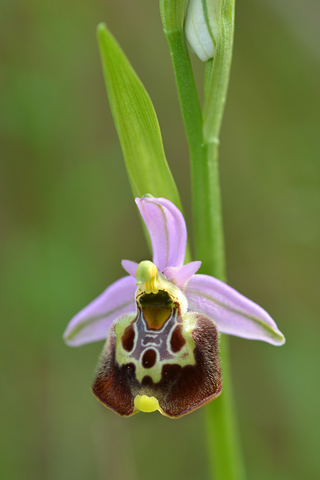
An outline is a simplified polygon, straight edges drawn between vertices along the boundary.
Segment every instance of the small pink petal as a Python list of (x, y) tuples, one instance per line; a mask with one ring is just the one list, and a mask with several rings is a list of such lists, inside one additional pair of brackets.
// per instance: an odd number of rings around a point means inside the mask
[(138, 263), (128, 260), (123, 260), (122, 259), (121, 264), (125, 271), (134, 278), (136, 278), (136, 271), (138, 267)]
[(153, 251), (153, 262), (161, 273), (167, 266), (179, 267), (183, 265), (185, 253), (187, 236), (185, 221), (179, 209), (171, 202), (163, 198), (157, 198), (145, 196), (144, 197), (135, 199), (137, 205), (146, 225), (151, 239)]
[(189, 311), (193, 311), (206, 314), (214, 320), (220, 332), (249, 339), (262, 340), (270, 343), (274, 345), (281, 345), (285, 343), (285, 339), (282, 333), (278, 329), (276, 324), (267, 312), (259, 306), (239, 293), (231, 287), (215, 278), (205, 275), (194, 275), (188, 282), (185, 292), (189, 306)]
[(136, 288), (135, 279), (130, 276), (126, 276), (118, 280), (111, 285), (99, 296), (87, 306), (78, 313), (69, 323), (63, 337), (66, 343), (70, 346), (78, 346), (88, 343), (106, 339), (111, 323), (124, 313), (135, 312), (136, 307), (135, 302), (135, 294)]
[(165, 267), (163, 274), (167, 277), (169, 281), (173, 283), (183, 290), (190, 279), (199, 269), (201, 265), (201, 261), (195, 261), (187, 264), (181, 267)]

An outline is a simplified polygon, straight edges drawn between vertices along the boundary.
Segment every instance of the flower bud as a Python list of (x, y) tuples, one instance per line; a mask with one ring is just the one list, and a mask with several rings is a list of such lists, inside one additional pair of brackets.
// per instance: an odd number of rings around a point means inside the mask
[(221, 0), (190, 0), (189, 3), (186, 16), (185, 29), (186, 38), (191, 48), (203, 62), (213, 58), (215, 49), (219, 25), (220, 7)]

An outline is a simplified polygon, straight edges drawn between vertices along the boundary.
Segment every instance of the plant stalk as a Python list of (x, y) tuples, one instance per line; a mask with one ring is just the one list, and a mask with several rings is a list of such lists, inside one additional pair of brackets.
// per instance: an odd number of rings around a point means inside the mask
[[(186, 0), (160, 0), (160, 6), (164, 32), (167, 39), (172, 60), (190, 155), (191, 167), (196, 258), (202, 260), (201, 272), (226, 281), (225, 256), (218, 158), (219, 138), (229, 79), (232, 56), (235, 0), (221, 0), (220, 25), (214, 60), (207, 61), (205, 77), (205, 100), (203, 118), (201, 113), (200, 106), (184, 34), (183, 15), (187, 4)], [(220, 355), (223, 372), (223, 392), (221, 396), (206, 407), (208, 442), (211, 478), (217, 480), (245, 480), (244, 467), (232, 397), (232, 390), (229, 360), (228, 338), (221, 334)]]

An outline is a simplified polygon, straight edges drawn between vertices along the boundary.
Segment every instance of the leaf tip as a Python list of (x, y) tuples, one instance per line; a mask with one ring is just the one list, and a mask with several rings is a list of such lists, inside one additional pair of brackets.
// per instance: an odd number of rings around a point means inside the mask
[(97, 36), (98, 40), (101, 40), (102, 36), (106, 34), (107, 32), (107, 27), (105, 23), (103, 22), (102, 22), (97, 25), (96, 33), (97, 31)]

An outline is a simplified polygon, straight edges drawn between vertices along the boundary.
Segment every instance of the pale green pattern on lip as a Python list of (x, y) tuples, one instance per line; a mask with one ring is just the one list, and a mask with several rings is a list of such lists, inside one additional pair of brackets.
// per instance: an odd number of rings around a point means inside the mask
[[(125, 329), (132, 322), (133, 317), (129, 315), (115, 325), (114, 330), (116, 337), (116, 360), (120, 366), (125, 364), (132, 363), (136, 366), (136, 377), (139, 382), (141, 382), (145, 376), (150, 376), (156, 384), (161, 380), (162, 374), (162, 368), (164, 364), (178, 364), (182, 367), (188, 365), (195, 365), (195, 360), (194, 353), (195, 343), (191, 335), (192, 330), (195, 326), (195, 319), (192, 314), (186, 314), (184, 317), (188, 326), (188, 331), (185, 329), (182, 330), (182, 334), (186, 342), (179, 352), (175, 353), (170, 350), (170, 339), (173, 331), (179, 323), (174, 323), (169, 334), (168, 339), (163, 338), (162, 330), (165, 330), (165, 326), (157, 333), (158, 337), (162, 339), (166, 342), (168, 350), (171, 354), (171, 358), (161, 359), (159, 353), (155, 365), (150, 368), (143, 368), (141, 360), (144, 352), (142, 349), (140, 358), (136, 358), (132, 356), (132, 352), (127, 352), (122, 345), (122, 339)], [(138, 333), (136, 329), (133, 351), (137, 343)], [(145, 346), (145, 352), (149, 348), (157, 350), (157, 347), (153, 345)], [(170, 318), (175, 317), (174, 308)], [(138, 316), (144, 315), (141, 312)], [(169, 319), (166, 324), (171, 320)]]

